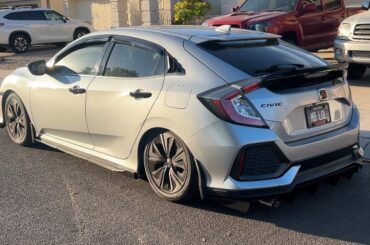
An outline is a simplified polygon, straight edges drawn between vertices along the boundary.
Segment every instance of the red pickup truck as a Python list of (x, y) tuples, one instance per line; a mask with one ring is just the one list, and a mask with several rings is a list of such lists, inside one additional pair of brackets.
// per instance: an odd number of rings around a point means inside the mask
[[(344, 19), (361, 11), (361, 7), (355, 7), (345, 6), (348, 1), (340, 0), (247, 0), (239, 7), (234, 8), (231, 14), (213, 18), (206, 21), (203, 25), (213, 26), (230, 25), (233, 27), (266, 32), (281, 35), (282, 39), (309, 50), (315, 50), (332, 47), (334, 39), (336, 38), (339, 25)], [(350, 4), (356, 2), (356, 0), (350, 0)]]

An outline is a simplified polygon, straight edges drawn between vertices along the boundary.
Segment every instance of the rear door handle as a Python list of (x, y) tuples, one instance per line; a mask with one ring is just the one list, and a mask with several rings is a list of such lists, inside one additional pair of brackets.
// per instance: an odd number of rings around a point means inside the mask
[(86, 93), (86, 89), (79, 87), (81, 86), (75, 85), (77, 86), (73, 86), (72, 88), (69, 88), (69, 91), (74, 94), (82, 94)]
[(148, 92), (146, 92), (142, 89), (137, 89), (136, 91), (130, 92), (130, 96), (136, 98), (136, 99), (143, 98), (150, 98), (152, 95), (152, 93)]

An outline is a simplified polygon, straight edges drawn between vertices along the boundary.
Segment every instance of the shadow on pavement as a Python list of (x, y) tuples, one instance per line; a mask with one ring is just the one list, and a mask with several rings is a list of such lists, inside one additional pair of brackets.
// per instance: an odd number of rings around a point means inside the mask
[(362, 170), (349, 181), (342, 177), (336, 187), (320, 181), (318, 191), (314, 194), (308, 194), (304, 192), (298, 191), (296, 200), (292, 204), (283, 200), (279, 208), (271, 208), (254, 203), (246, 214), (216, 204), (211, 200), (196, 203), (193, 207), (224, 214), (273, 224), (278, 227), (305, 234), (349, 242), (370, 244), (370, 209), (368, 204), (370, 201), (370, 191), (369, 187), (370, 165), (365, 165)]

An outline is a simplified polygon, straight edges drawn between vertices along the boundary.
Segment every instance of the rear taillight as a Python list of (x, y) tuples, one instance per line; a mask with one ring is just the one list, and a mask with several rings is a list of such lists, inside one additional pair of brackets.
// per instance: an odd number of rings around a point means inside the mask
[(226, 86), (203, 93), (198, 96), (201, 102), (214, 114), (221, 119), (229, 122), (244, 125), (254, 126), (261, 127), (265, 127), (266, 124), (258, 112), (247, 98), (246, 94), (260, 88), (259, 83), (253, 83), (239, 88), (235, 88), (238, 86)]

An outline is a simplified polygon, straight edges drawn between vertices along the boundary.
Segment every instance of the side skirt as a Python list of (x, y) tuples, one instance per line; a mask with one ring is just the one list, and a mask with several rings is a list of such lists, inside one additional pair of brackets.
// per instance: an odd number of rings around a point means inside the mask
[(103, 154), (98, 152), (63, 141), (46, 135), (42, 135), (39, 139), (34, 140), (41, 143), (57, 149), (74, 156), (91, 162), (108, 169), (112, 171), (121, 172), (126, 176), (132, 177), (136, 178), (136, 170), (130, 169), (123, 166), (125, 160), (119, 159), (109, 156)]

